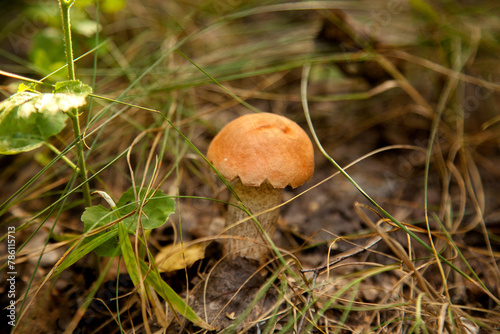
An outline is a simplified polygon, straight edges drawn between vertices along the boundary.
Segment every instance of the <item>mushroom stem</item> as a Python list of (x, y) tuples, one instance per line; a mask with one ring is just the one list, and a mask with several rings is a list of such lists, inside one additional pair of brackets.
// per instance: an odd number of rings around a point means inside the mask
[[(242, 238), (228, 238), (226, 245), (225, 252), (229, 257), (234, 258), (239, 256), (255, 260), (262, 264), (265, 260), (268, 251), (267, 242), (260, 230), (253, 220), (247, 220), (232, 227), (228, 230), (228, 234)], [(247, 209), (253, 214), (258, 214), (277, 206), (281, 203), (281, 188), (275, 188), (266, 181), (260, 187), (248, 186), (244, 186), (239, 179), (233, 187), (236, 192)], [(279, 208), (267, 212), (256, 217), (265, 232), (271, 237), (274, 233), (279, 213)], [(237, 207), (229, 205), (226, 219), (226, 228), (243, 219), (248, 218), (248, 214), (244, 211)], [(237, 201), (232, 195), (229, 203), (238, 205)]]

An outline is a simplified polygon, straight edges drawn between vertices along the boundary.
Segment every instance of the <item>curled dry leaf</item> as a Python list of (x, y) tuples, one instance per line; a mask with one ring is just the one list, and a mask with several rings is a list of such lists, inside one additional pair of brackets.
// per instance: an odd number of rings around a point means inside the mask
[(183, 245), (179, 243), (180, 244), (174, 244), (163, 247), (160, 251), (156, 256), (155, 261), (157, 264), (160, 272), (169, 272), (178, 270), (183, 269), (190, 266), (197, 261), (205, 257), (205, 244), (198, 243), (183, 247)]

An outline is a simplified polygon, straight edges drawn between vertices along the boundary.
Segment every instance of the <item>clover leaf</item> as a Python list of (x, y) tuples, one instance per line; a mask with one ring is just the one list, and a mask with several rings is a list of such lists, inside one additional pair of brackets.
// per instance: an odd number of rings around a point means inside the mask
[[(100, 205), (86, 208), (81, 218), (84, 224), (84, 232), (86, 233), (101, 227), (129, 214), (133, 214), (119, 221), (115, 224), (110, 226), (105, 230), (86, 238), (84, 242), (91, 242), (101, 235), (109, 234), (109, 238), (105, 238), (103, 243), (93, 250), (98, 256), (105, 256), (109, 257), (119, 255), (121, 252), (118, 237), (118, 228), (117, 224), (122, 224), (126, 227), (129, 234), (135, 233), (137, 225), (140, 200), (135, 200), (134, 189), (132, 188), (123, 194), (118, 202), (116, 210), (110, 210)], [(145, 230), (153, 229), (161, 226), (166, 222), (168, 218), (175, 210), (175, 204), (174, 200), (168, 197), (161, 191), (157, 191), (153, 196), (145, 197), (147, 193), (145, 188), (138, 195), (140, 199), (145, 199), (145, 203), (142, 208), (141, 219), (141, 224)]]

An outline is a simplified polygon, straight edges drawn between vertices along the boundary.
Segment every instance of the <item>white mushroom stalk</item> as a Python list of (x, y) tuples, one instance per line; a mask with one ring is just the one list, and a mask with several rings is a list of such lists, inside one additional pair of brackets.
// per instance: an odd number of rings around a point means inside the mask
[[(225, 253), (230, 257), (243, 257), (257, 260), (260, 264), (265, 261), (268, 251), (266, 239), (259, 227), (252, 221), (247, 220), (242, 222), (241, 221), (249, 217), (245, 211), (238, 207), (238, 202), (232, 195), (229, 203), (235, 205), (229, 205), (226, 218), (226, 226), (236, 225), (227, 232), (235, 237), (227, 240), (225, 248)], [(239, 179), (233, 187), (234, 190), (239, 197), (244, 206), (254, 215), (261, 213), (256, 218), (264, 231), (272, 238), (276, 228), (276, 224), (279, 216), (279, 209), (277, 207), (281, 202), (281, 189), (273, 187), (267, 182), (258, 187), (248, 186), (244, 186)], [(238, 236), (245, 239), (237, 238)]]
[[(276, 207), (281, 203), (281, 190), (289, 185), (294, 188), (303, 184), (311, 178), (314, 170), (314, 155), (312, 143), (306, 133), (294, 122), (282, 116), (268, 113), (260, 113), (242, 116), (226, 125), (213, 140), (208, 149), (207, 158), (221, 174), (229, 181), (235, 180), (234, 190), (244, 205), (256, 218), (266, 233), (271, 237), (275, 231), (279, 212)], [(248, 217), (247, 212), (230, 204), (226, 220), (226, 226), (232, 226), (227, 232), (235, 238), (229, 238), (225, 245), (225, 254), (230, 257), (244, 257), (255, 260), (262, 264), (265, 260), (268, 251), (267, 242), (259, 228), (251, 218), (241, 223), (235, 224)], [(237, 205), (236, 199), (231, 198), (230, 202)], [(272, 208), (276, 209), (265, 212)]]

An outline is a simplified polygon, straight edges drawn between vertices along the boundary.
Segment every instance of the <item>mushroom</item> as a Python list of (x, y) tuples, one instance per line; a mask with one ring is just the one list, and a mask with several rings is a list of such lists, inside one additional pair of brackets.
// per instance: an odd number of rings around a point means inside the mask
[[(312, 143), (307, 135), (299, 125), (285, 117), (269, 113), (258, 113), (241, 116), (229, 123), (215, 136), (208, 149), (207, 158), (220, 173), (229, 181), (236, 180), (233, 189), (247, 209), (254, 215), (260, 214), (256, 218), (266, 233), (272, 237), (275, 230), (279, 212), (278, 206), (281, 202), (281, 190), (289, 185), (294, 188), (303, 184), (311, 178), (314, 170), (314, 155)], [(267, 253), (266, 241), (255, 223), (251, 219), (233, 226), (237, 222), (248, 217), (247, 213), (237, 206), (237, 201), (232, 195), (226, 218), (226, 227), (232, 226), (227, 233), (236, 237), (226, 240), (224, 253), (233, 258), (240, 256), (257, 261), (262, 264), (265, 260)]]

